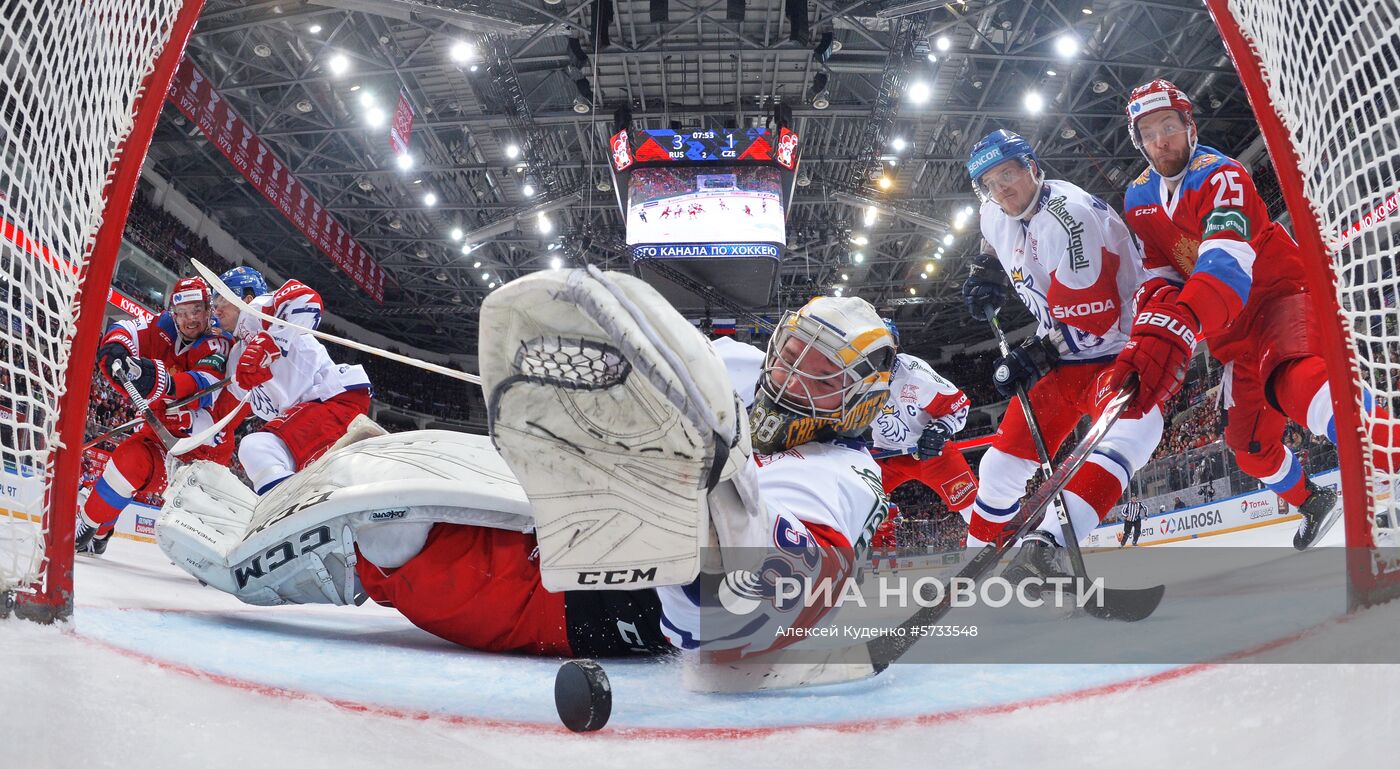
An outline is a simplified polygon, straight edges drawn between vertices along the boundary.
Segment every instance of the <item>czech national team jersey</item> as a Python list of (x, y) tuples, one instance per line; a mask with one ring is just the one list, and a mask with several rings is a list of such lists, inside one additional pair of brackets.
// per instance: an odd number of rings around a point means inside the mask
[[(245, 339), (263, 330), (276, 341), (283, 355), (271, 364), (272, 378), (253, 389), (248, 401), (254, 414), (265, 420), (272, 420), (299, 403), (328, 399), (349, 390), (370, 388), (368, 377), (361, 366), (334, 363), (322, 343), (311, 335), (282, 325), (267, 324), (252, 313), (242, 313), (239, 320), (238, 338)], [(254, 298), (249, 305), (263, 312), (268, 312), (305, 328), (315, 329), (319, 324), (323, 305), (319, 294), (297, 281), (289, 281), (277, 292)], [(243, 390), (231, 382), (229, 388), (236, 397), (243, 397)], [(233, 359), (243, 351), (244, 344), (240, 341)]]
[(1164, 179), (1150, 167), (1128, 186), (1125, 198), (1125, 215), (1128, 225), (1144, 244), (1145, 264), (1151, 274), (1185, 285), (1179, 300), (1194, 312), (1207, 339), (1226, 330), (1255, 294), (1261, 303), (1270, 296), (1301, 291), (1302, 264), (1296, 243), (1281, 226), (1273, 222), (1247, 171), (1239, 162), (1210, 147), (1198, 145), (1174, 194), (1169, 194)]
[(872, 437), (875, 448), (886, 450), (899, 450), (913, 448), (918, 442), (925, 427), (936, 419), (944, 423), (953, 434), (964, 428), (971, 402), (959, 388), (941, 376), (923, 360), (911, 355), (899, 353), (891, 373), (890, 397), (872, 425)]
[(1038, 334), (1055, 342), (1062, 360), (1083, 362), (1108, 360), (1116, 357), (1126, 343), (1131, 330), (1133, 295), (1146, 278), (1138, 245), (1119, 215), (1102, 201), (1067, 182), (1050, 179), (1043, 185), (1038, 209), (1028, 222), (1006, 215), (995, 202), (984, 203), (981, 209), (981, 230), (1011, 280), (1013, 287), (1039, 323)]
[[(756, 478), (763, 504), (745, 519), (732, 521), (721, 541), (728, 547), (754, 548), (752, 552), (772, 553), (764, 563), (765, 572), (776, 570), (816, 580), (830, 579), (839, 587), (863, 557), (878, 525), (886, 516), (887, 500), (883, 492), (879, 468), (861, 441), (812, 441), (780, 453), (754, 457)], [(782, 627), (813, 627), (828, 618), (825, 605), (803, 606), (799, 599), (777, 607), (767, 601), (755, 604), (756, 611), (735, 613), (724, 608), (699, 604), (698, 584), (657, 588), (663, 611), (662, 630), (672, 643), (682, 648), (737, 654), (754, 653), (787, 645), (800, 637), (778, 635)], [(736, 346), (718, 345), (736, 393), (754, 393), (758, 372), (749, 354), (735, 354)]]

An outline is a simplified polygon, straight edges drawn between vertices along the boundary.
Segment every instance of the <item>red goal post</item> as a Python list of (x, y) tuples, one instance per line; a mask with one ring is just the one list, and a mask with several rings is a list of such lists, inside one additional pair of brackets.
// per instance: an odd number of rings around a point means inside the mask
[(1351, 0), (1340, 4), (1291, 0), (1206, 0), (1246, 91), (1270, 153), (1292, 220), (1294, 233), (1307, 260), (1309, 293), (1321, 327), (1335, 414), (1346, 535), (1351, 609), (1400, 596), (1400, 556), (1393, 479), (1373, 463), (1371, 435), (1397, 430), (1395, 419), (1370, 414), (1370, 398), (1394, 413), (1400, 409), (1400, 302), (1400, 216), (1393, 216), (1400, 194), (1400, 91), (1395, 74), (1400, 65), (1400, 11), (1392, 0)]
[(78, 2), (15, 0), (0, 10), (0, 274), (0, 341), (0, 448), (5, 496), (0, 506), (0, 612), (41, 621), (60, 619), (71, 613), (74, 523), (92, 371), (110, 283), (131, 199), (170, 84), (204, 0), (85, 0)]

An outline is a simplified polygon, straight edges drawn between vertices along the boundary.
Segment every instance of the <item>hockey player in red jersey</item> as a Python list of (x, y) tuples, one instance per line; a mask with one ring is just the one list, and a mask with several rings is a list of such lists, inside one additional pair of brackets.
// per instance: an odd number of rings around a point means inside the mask
[(904, 522), (897, 505), (891, 503), (888, 508), (888, 513), (877, 529), (871, 541), (871, 571), (875, 574), (879, 574), (879, 565), (882, 558), (888, 559), (892, 573), (898, 574), (898, 527)]
[[(182, 437), (210, 426), (215, 395), (210, 394), (178, 410), (167, 411), (166, 405), (222, 381), (232, 340), (210, 325), (210, 289), (201, 278), (184, 278), (173, 286), (167, 309), (149, 323), (142, 319), (117, 321), (106, 331), (99, 345), (97, 369), (124, 398), (128, 394), (121, 382), (128, 379), (173, 436)], [(75, 547), (80, 552), (104, 553), (122, 511), (137, 493), (162, 493), (166, 484), (166, 450), (150, 425), (145, 425), (119, 444), (83, 504), (76, 529)], [(182, 457), (227, 462), (233, 450), (229, 432), (221, 432), (206, 446), (199, 447)]]
[[(1284, 228), (1273, 221), (1249, 174), (1239, 162), (1210, 147), (1199, 145), (1190, 99), (1169, 81), (1155, 80), (1133, 89), (1127, 109), (1131, 138), (1150, 164), (1128, 187), (1125, 198), (1126, 222), (1145, 246), (1145, 263), (1151, 277), (1138, 294), (1132, 337), (1116, 363), (1116, 383), (1135, 372), (1139, 378), (1138, 397), (1131, 408), (1139, 412), (1164, 402), (1178, 390), (1197, 341), (1208, 341), (1211, 354), (1225, 365), (1222, 390), (1227, 417), (1225, 438), (1242, 470), (1262, 481), (1304, 515), (1293, 544), (1301, 550), (1315, 543), (1340, 516), (1336, 491), (1311, 483), (1297, 457), (1281, 441), (1288, 418), (1335, 442), (1332, 399), (1306, 292), (1299, 247)], [(1393, 469), (1392, 440), (1378, 419), (1375, 460), (1379, 468)], [(1367, 393), (1366, 408), (1378, 409)]]
[[(1108, 386), (1109, 368), (1129, 338), (1132, 296), (1144, 279), (1138, 247), (1119, 215), (1101, 201), (1068, 182), (1045, 179), (1033, 150), (1022, 137), (1005, 130), (993, 132), (974, 146), (967, 168), (980, 198), (984, 253), (975, 259), (963, 291), (968, 310), (976, 320), (993, 320), (1008, 291), (1007, 280), (1038, 322), (1033, 335), (996, 362), (993, 380), (1002, 395), (1011, 398), (1018, 388), (1025, 388), (1051, 457), (1083, 416), (1097, 416), (1114, 392)], [(1096, 527), (1120, 497), (1132, 474), (1146, 463), (1162, 434), (1162, 411), (1153, 406), (1135, 417), (1118, 421), (1065, 488), (1064, 497), (1076, 534), (1082, 539)], [(1005, 536), (1007, 524), (1016, 516), (1026, 485), (1041, 465), (1020, 402), (1013, 398), (979, 467), (980, 486), (969, 527), (970, 547)], [(1008, 580), (1054, 573), (1060, 534), (1057, 516), (1048, 515), (1038, 530), (1024, 538), (1007, 574)]]
[(299, 281), (291, 280), (270, 294), (262, 276), (249, 267), (239, 267), (222, 274), (219, 279), (236, 292), (259, 293), (248, 303), (258, 310), (293, 324), (289, 326), (270, 323), (219, 298), (213, 304), (221, 327), (231, 330), (236, 342), (231, 358), (234, 371), (229, 393), (237, 399), (246, 400), (249, 411), (267, 422), (262, 430), (245, 436), (238, 445), (238, 456), (257, 494), (263, 494), (322, 454), (343, 435), (354, 417), (368, 414), (371, 398), (370, 383), (361, 365), (335, 364), (320, 341), (299, 329), (317, 329), (324, 307), (319, 293)]
[[(900, 351), (896, 357), (891, 376), (890, 396), (872, 426), (872, 442), (875, 456), (892, 452), (899, 454), (877, 459), (881, 469), (884, 491), (888, 494), (905, 482), (917, 481), (935, 492), (949, 509), (970, 521), (977, 492), (977, 479), (961, 452), (945, 444), (965, 426), (971, 403), (963, 391), (935, 371), (925, 361)], [(884, 321), (898, 345), (899, 333), (892, 320)]]

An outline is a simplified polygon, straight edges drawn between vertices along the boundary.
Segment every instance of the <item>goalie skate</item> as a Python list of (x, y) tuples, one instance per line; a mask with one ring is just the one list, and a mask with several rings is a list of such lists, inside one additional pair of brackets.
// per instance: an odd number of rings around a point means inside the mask
[(733, 472), (728, 459), (748, 457), (747, 425), (724, 366), (707, 341), (652, 288), (634, 277), (590, 269), (535, 274), (509, 284), (488, 297), (482, 307), (480, 360), (492, 438), (529, 497), (535, 518), (543, 583), (548, 590), (635, 589), (692, 582), (700, 569), (700, 547), (709, 541), (708, 491)]

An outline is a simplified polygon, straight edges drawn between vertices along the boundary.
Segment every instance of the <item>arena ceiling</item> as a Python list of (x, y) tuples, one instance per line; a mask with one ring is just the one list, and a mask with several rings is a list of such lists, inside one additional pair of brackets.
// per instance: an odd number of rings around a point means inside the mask
[[(387, 270), (384, 305), (365, 296), (248, 184), (190, 122), (168, 105), (150, 152), (154, 169), (274, 268), (321, 288), (339, 315), (405, 343), (443, 352), (475, 351), (477, 309), (490, 286), (562, 262), (628, 269), (621, 221), (604, 162), (614, 109), (628, 106), (638, 127), (745, 127), (766, 122), (776, 101), (790, 106), (803, 146), (801, 176), (788, 221), (789, 240), (772, 306), (754, 309), (770, 313), (842, 284), (898, 318), (906, 345), (916, 351), (988, 337), (965, 319), (958, 296), (977, 222), (959, 213), (975, 204), (962, 166), (973, 141), (999, 127), (1030, 137), (1050, 175), (1069, 180), (1119, 206), (1123, 187), (1145, 164), (1127, 137), (1122, 111), (1130, 87), (1152, 77), (1170, 77), (1195, 98), (1203, 141), (1238, 154), (1258, 137), (1250, 109), (1207, 11), (1198, 0), (903, 1), (806, 0), (806, 18), (787, 15), (789, 0), (613, 0), (601, 13), (607, 40), (595, 33), (595, 0), (326, 0), (322, 2), (210, 0), (195, 32), (188, 52), (222, 94)], [(413, 107), (412, 168), (402, 171), (370, 106), (390, 115), (400, 92)], [(489, 233), (466, 255), (452, 230)], [(551, 232), (538, 231), (538, 207), (550, 208)], [(871, 203), (879, 210), (873, 225), (864, 224)], [(714, 317), (735, 315), (716, 305)]]

